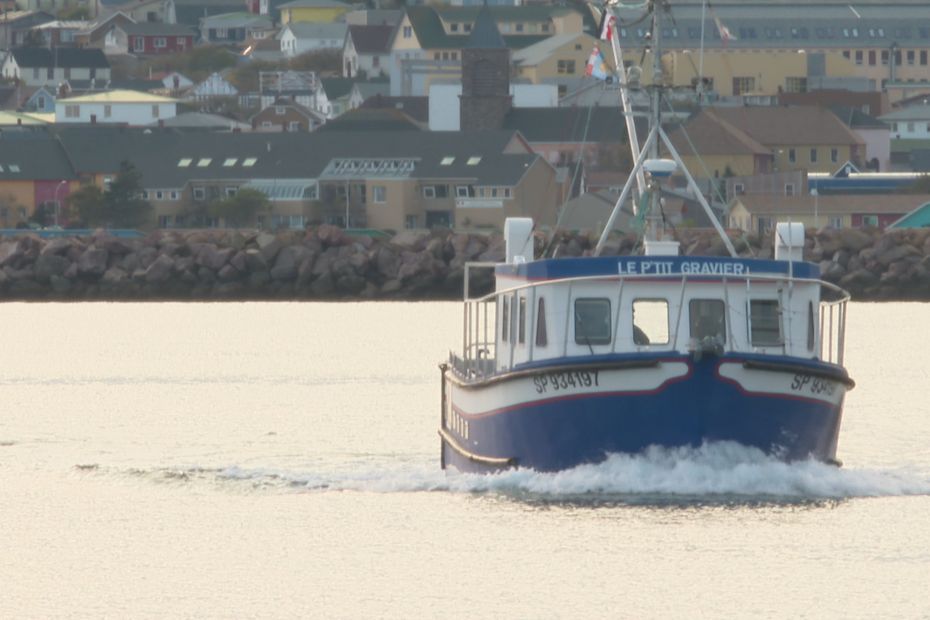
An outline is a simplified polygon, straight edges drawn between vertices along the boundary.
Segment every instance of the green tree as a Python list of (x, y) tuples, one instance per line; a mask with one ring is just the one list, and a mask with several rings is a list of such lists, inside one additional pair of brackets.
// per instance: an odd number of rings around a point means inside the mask
[(291, 59), (288, 63), (289, 68), (296, 71), (315, 71), (319, 75), (342, 75), (342, 55), (341, 50), (321, 50), (317, 51), (308, 52)]
[(212, 203), (207, 210), (212, 217), (224, 218), (227, 226), (234, 227), (253, 225), (258, 214), (269, 211), (271, 207), (271, 203), (265, 194), (255, 189), (245, 188), (239, 190), (235, 195)]
[(120, 171), (112, 182), (109, 189), (104, 194), (104, 212), (108, 223), (112, 226), (119, 228), (135, 228), (149, 223), (152, 207), (149, 202), (141, 198), (141, 173), (129, 162), (124, 160), (120, 165)]
[(922, 174), (913, 183), (899, 190), (901, 193), (912, 194), (930, 194), (930, 174)]
[(78, 190), (70, 194), (68, 201), (69, 206), (77, 212), (79, 220), (85, 225), (95, 225), (104, 223), (105, 219), (104, 194), (98, 186), (91, 184), (82, 187)]

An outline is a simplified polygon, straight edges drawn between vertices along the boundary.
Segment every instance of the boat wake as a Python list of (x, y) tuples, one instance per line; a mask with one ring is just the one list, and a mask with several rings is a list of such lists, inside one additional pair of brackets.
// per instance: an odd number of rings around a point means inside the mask
[[(652, 449), (640, 455), (613, 455), (603, 462), (554, 473), (517, 469), (490, 475), (467, 474), (441, 471), (433, 459), (400, 460), (383, 456), (361, 456), (338, 463), (284, 469), (236, 466), (220, 468), (162, 468), (125, 470), (121, 473), (159, 483), (188, 484), (211, 483), (232, 489), (301, 492), (355, 491), (377, 493), (443, 492), (496, 495), (523, 500), (636, 503), (796, 502), (871, 497), (930, 495), (930, 472), (919, 473), (911, 469), (896, 470), (840, 468), (813, 461), (786, 463), (772, 458), (755, 449), (729, 443), (713, 443), (696, 448)], [(76, 471), (103, 473), (96, 465), (77, 465)]]

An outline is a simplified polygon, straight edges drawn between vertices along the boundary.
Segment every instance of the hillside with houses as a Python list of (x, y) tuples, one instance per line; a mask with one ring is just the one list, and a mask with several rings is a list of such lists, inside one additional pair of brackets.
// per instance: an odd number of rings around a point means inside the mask
[[(21, 2), (5, 13), (0, 36), (0, 230), (107, 227), (101, 205), (113, 199), (114, 184), (146, 207), (132, 224), (141, 229), (259, 228), (300, 230), (323, 224), (352, 229), (418, 229), (499, 230), (507, 216), (531, 216), (542, 229), (597, 230), (604, 225), (632, 168), (615, 59), (604, 31), (615, 28), (624, 65), (650, 63), (647, 29), (625, 8), (609, 24), (597, 8), (582, 2), (345, 3), (338, 0), (135, 0)], [(923, 227), (930, 223), (930, 34), (923, 2), (867, 2), (848, 4), (759, 1), (715, 1), (709, 14), (699, 1), (674, 3), (674, 24), (663, 32), (662, 82), (668, 93), (667, 131), (724, 226), (746, 233), (765, 233), (784, 220), (819, 229)], [(678, 228), (704, 228), (711, 224), (677, 174), (665, 198), (665, 217)], [(630, 88), (631, 106), (642, 108), (645, 91)], [(629, 233), (636, 220), (621, 217), (620, 230)], [(630, 124), (643, 136), (645, 120)], [(652, 76), (634, 75), (647, 87)]]

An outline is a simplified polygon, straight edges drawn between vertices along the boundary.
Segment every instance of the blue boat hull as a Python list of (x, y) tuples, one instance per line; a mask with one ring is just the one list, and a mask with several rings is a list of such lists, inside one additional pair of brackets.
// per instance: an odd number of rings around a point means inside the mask
[[(556, 373), (546, 369), (483, 386), (467, 386), (445, 371), (442, 464), (467, 472), (486, 472), (514, 465), (546, 472), (604, 460), (610, 453), (639, 453), (651, 446), (675, 447), (698, 446), (706, 442), (729, 441), (757, 448), (784, 460), (812, 458), (835, 463), (845, 389), (851, 384), (843, 370), (833, 367), (831, 376), (821, 368), (792, 365), (789, 360), (781, 366), (745, 369), (753, 360), (709, 356), (696, 361), (688, 357), (665, 361), (664, 365), (681, 369), (655, 378), (655, 384), (639, 389), (618, 388), (596, 392), (583, 384), (598, 371), (602, 385), (610, 368), (586, 366), (580, 375), (563, 366)], [(522, 402), (516, 388), (510, 390), (515, 401), (476, 411), (476, 404), (506, 399), (508, 382), (531, 381), (538, 389), (541, 377), (558, 380), (567, 374), (578, 381), (579, 389), (568, 387), (560, 393), (545, 392), (529, 402)], [(636, 381), (651, 380), (646, 368)], [(618, 377), (633, 371), (621, 369), (613, 371)], [(497, 390), (482, 396), (481, 391)]]

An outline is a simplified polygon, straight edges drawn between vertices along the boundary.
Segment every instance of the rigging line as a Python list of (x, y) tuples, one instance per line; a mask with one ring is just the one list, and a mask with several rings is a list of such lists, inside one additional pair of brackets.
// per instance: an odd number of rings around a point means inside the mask
[[(677, 127), (685, 138), (693, 154), (697, 159), (707, 179), (712, 179), (706, 164), (696, 148), (687, 131), (683, 122)], [(717, 196), (717, 198), (721, 204), (726, 204), (724, 198), (720, 192), (716, 183), (711, 182), (710, 185)], [(674, 116), (675, 111), (670, 101), (666, 97), (665, 101), (669, 109)]]
[[(589, 104), (587, 117), (582, 137), (582, 141), (580, 147), (580, 161), (576, 164), (568, 194), (570, 199), (577, 177), (577, 175), (584, 165), (584, 149), (586, 145), (587, 137), (590, 126), (590, 122), (593, 111), (593, 105)], [(563, 219), (567, 210), (564, 208), (568, 201), (567, 199), (563, 204), (554, 227), (548, 243), (543, 252), (543, 258), (548, 255), (561, 228)]]

